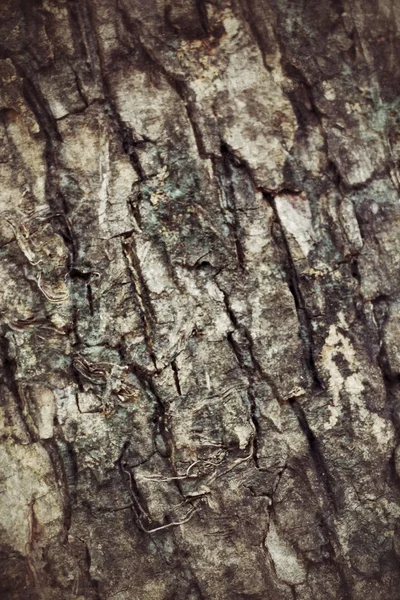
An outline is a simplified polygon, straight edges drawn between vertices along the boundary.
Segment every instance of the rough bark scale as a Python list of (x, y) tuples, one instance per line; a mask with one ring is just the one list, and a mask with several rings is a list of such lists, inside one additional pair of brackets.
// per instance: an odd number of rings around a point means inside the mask
[(1, 389), (0, 522), (1, 597), (10, 600), (282, 600), (396, 600), (400, 595), (399, 486), (400, 351), (399, 56), (400, 5), (392, 0), (309, 0), (3, 0), (0, 7), (1, 210), (0, 233)]

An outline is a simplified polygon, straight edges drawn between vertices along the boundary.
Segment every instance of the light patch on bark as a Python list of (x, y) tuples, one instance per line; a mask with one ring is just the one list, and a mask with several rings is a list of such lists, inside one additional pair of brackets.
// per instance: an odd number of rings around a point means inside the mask
[[(363, 397), (364, 386), (358, 373), (354, 373), (345, 380), (345, 388), (349, 398), (352, 408), (356, 409), (358, 413), (357, 419), (366, 427), (375, 438), (379, 447), (384, 450), (391, 446), (394, 436), (394, 432), (392, 424), (375, 413), (370, 412), (365, 405), (365, 401)], [(365, 458), (369, 458), (369, 450), (366, 450)]]
[(385, 347), (391, 370), (395, 373), (400, 373), (400, 302), (396, 301), (391, 304), (387, 322), (384, 329), (384, 341)]
[(336, 93), (334, 88), (330, 82), (325, 80), (322, 84), (322, 85), (324, 92), (325, 98), (330, 101), (334, 101), (336, 98)]
[(265, 544), (272, 559), (278, 578), (291, 585), (296, 585), (305, 581), (306, 577), (306, 571), (303, 565), (299, 560), (294, 550), (286, 541), (279, 537), (277, 530), (273, 521), (271, 521), (266, 539)]
[(25, 554), (30, 541), (30, 513), (34, 509), (36, 518), (41, 526), (62, 518), (63, 513), (61, 499), (55, 487), (51, 484), (53, 477), (53, 470), (47, 453), (40, 444), (22, 445), (9, 443), (0, 446), (0, 476), (2, 483), (0, 522), (1, 541), (8, 544), (18, 552)]
[(361, 234), (358, 223), (356, 218), (353, 204), (351, 200), (347, 198), (343, 198), (339, 208), (339, 217), (342, 224), (344, 230), (348, 239), (355, 248), (355, 249), (360, 250), (363, 246), (363, 242)]
[(36, 386), (33, 390), (34, 397), (36, 406), (38, 410), (37, 426), (40, 439), (49, 439), (53, 437), (55, 409), (55, 401), (53, 392), (49, 389), (42, 386)]
[(349, 341), (343, 334), (339, 332), (336, 325), (332, 324), (329, 329), (329, 333), (326, 339), (321, 353), (322, 363), (329, 375), (329, 390), (333, 398), (333, 405), (329, 406), (330, 414), (329, 421), (325, 423), (325, 429), (331, 429), (336, 425), (342, 413), (342, 407), (340, 403), (340, 394), (344, 384), (344, 378), (341, 373), (339, 368), (334, 359), (338, 354), (342, 354), (347, 361), (352, 365), (354, 361), (354, 350)]
[(100, 154), (99, 167), (101, 183), (99, 193), (99, 207), (98, 211), (100, 228), (107, 231), (108, 230), (107, 223), (107, 210), (108, 196), (109, 174), (110, 167), (109, 152), (109, 145), (108, 141), (103, 146)]
[(311, 211), (308, 199), (303, 195), (287, 195), (281, 194), (275, 198), (276, 206), (280, 220), (286, 232), (292, 236), (296, 241), (301, 250), (302, 254), (306, 258), (311, 250), (315, 242), (315, 232), (313, 227)]
[[(393, 427), (391, 423), (374, 412), (368, 410), (364, 396), (365, 388), (362, 379), (362, 368), (357, 359), (357, 353), (350, 341), (339, 329), (348, 329), (343, 314), (339, 313), (339, 323), (331, 325), (321, 354), (323, 363), (329, 374), (329, 390), (333, 398), (333, 405), (329, 405), (330, 416), (328, 421), (323, 425), (326, 431), (335, 427), (343, 413), (340, 394), (345, 391), (350, 403), (352, 410), (357, 412), (357, 416), (354, 417), (357, 422), (362, 423), (363, 428), (373, 435), (380, 449), (384, 451), (391, 445), (394, 435)], [(336, 357), (340, 357), (346, 361), (352, 372), (347, 378), (343, 376), (335, 360)], [(365, 458), (369, 458), (369, 450), (366, 444), (364, 450)]]

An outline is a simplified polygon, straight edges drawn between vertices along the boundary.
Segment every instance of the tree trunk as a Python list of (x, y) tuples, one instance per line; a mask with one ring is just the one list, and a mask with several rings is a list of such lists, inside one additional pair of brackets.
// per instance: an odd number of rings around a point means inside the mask
[(1, 148), (0, 295), (1, 335), (0, 564), (2, 600), (397, 600), (400, 593), (400, 447), (400, 299), (399, 108), (400, 4), (384, 0), (34, 0), (3, 0), (0, 9)]

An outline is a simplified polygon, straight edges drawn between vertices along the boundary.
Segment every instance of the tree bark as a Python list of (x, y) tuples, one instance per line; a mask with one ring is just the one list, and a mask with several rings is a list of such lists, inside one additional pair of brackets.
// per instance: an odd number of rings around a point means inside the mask
[(0, 181), (0, 315), (1, 319), (0, 448), (0, 597), (10, 600), (397, 600), (400, 593), (400, 443), (400, 299), (399, 108), (400, 4), (387, 0), (44, 0), (3, 0), (0, 9)]

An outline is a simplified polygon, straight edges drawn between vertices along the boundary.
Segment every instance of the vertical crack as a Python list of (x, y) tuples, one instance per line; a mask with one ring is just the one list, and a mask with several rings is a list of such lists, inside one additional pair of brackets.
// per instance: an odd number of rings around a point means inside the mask
[(226, 221), (231, 231), (232, 236), (234, 240), (238, 264), (241, 269), (245, 269), (245, 252), (241, 241), (240, 230), (240, 223), (237, 212), (235, 200), (235, 191), (233, 181), (233, 166), (236, 166), (236, 159), (226, 144), (222, 141), (220, 150), (221, 150), (222, 161), (213, 158), (214, 169), (216, 170), (221, 194), (223, 194), (227, 213)]
[(86, 286), (87, 296), (87, 300), (88, 302), (90, 315), (93, 316), (94, 314), (94, 309), (93, 296), (92, 287), (90, 283), (89, 282)]
[[(227, 337), (228, 342), (232, 349), (236, 357), (240, 367), (248, 373), (256, 374), (268, 384), (277, 400), (282, 404), (283, 401), (275, 384), (271, 378), (265, 373), (255, 355), (254, 350), (254, 343), (250, 333), (247, 328), (240, 324), (235, 314), (230, 305), (228, 294), (223, 289), (219, 288), (223, 294), (226, 311), (235, 330), (241, 334), (245, 343), (244, 349), (243, 350), (234, 337), (233, 332), (228, 332)], [(246, 354), (247, 353), (250, 360), (247, 359)]]
[(51, 219), (56, 221), (57, 225), (57, 231), (62, 238), (68, 251), (69, 259), (68, 269), (75, 263), (76, 251), (71, 225), (68, 218), (69, 208), (67, 201), (60, 187), (59, 174), (60, 169), (59, 158), (59, 147), (63, 140), (59, 131), (56, 119), (53, 116), (47, 101), (40, 91), (39, 87), (34, 84), (33, 78), (30, 77), (21, 66), (15, 64), (15, 68), (23, 80), (23, 93), (27, 104), (31, 109), (37, 120), (44, 137), (45, 143), (46, 178), (45, 187), (47, 201), (52, 212)]
[(72, 519), (72, 505), (77, 479), (77, 467), (75, 454), (71, 444), (67, 444), (62, 438), (58, 439), (54, 438), (41, 440), (41, 444), (48, 454), (54, 473), (54, 479), (62, 493), (63, 500), (64, 522), (64, 540), (67, 541)]
[(119, 137), (123, 149), (140, 181), (145, 180), (145, 175), (140, 162), (138, 154), (136, 150), (136, 144), (140, 142), (134, 140), (132, 129), (128, 124), (123, 121), (117, 109), (110, 86), (109, 82), (105, 74), (104, 62), (97, 34), (92, 8), (89, 3), (84, 0), (78, 2), (71, 2), (71, 13), (73, 20), (79, 24), (81, 31), (83, 30), (84, 34), (81, 42), (84, 46), (91, 65), (94, 78), (102, 92), (106, 105), (106, 114), (109, 114), (111, 126), (113, 127)]
[(153, 349), (152, 330), (156, 319), (151, 301), (149, 292), (142, 272), (140, 262), (137, 256), (134, 238), (133, 236), (126, 240), (122, 239), (122, 244), (123, 254), (126, 259), (131, 280), (143, 324), (144, 336), (149, 355), (155, 367), (157, 368), (155, 354)]
[(303, 354), (307, 370), (310, 376), (313, 391), (318, 392), (324, 391), (325, 387), (320, 377), (315, 363), (314, 352), (312, 321), (309, 316), (301, 290), (298, 276), (295, 264), (291, 253), (289, 244), (277, 210), (274, 196), (270, 192), (263, 191), (264, 197), (273, 210), (276, 221), (279, 227), (287, 262), (287, 276), (289, 288), (294, 300), (297, 315), (300, 327), (300, 336), (303, 346)]
[(173, 371), (174, 380), (178, 395), (180, 396), (182, 395), (179, 378), (179, 371), (175, 360), (174, 359), (171, 363), (171, 367)]
[(248, 390), (248, 395), (250, 404), (251, 414), (251, 420), (254, 427), (253, 449), (252, 456), (255, 467), (258, 469), (260, 468), (258, 457), (259, 439), (262, 433), (260, 423), (258, 417), (258, 409), (256, 399), (252, 389), (253, 383), (254, 382), (250, 381), (250, 386)]
[(102, 596), (100, 592), (100, 586), (98, 581), (92, 576), (91, 571), (91, 561), (92, 563), (91, 554), (89, 548), (86, 542), (82, 538), (78, 538), (84, 546), (84, 559), (86, 570), (86, 575), (90, 585), (93, 591), (94, 596), (94, 600), (101, 600)]
[(318, 441), (307, 420), (304, 410), (294, 397), (289, 399), (289, 403), (296, 417), (300, 427), (304, 434), (309, 444), (310, 455), (313, 462), (316, 473), (319, 479), (322, 483), (329, 501), (330, 501), (336, 513), (337, 511), (337, 505), (333, 488), (333, 480), (326, 466), (325, 460)]
[[(226, 311), (235, 330), (227, 333), (227, 340), (240, 367), (246, 375), (249, 385), (248, 390), (248, 396), (250, 407), (250, 418), (254, 430), (253, 447), (253, 460), (256, 468), (259, 468), (258, 452), (259, 440), (261, 433), (261, 428), (259, 420), (259, 411), (254, 388), (257, 380), (263, 380), (267, 383), (275, 397), (280, 401), (279, 393), (273, 381), (262, 369), (254, 354), (253, 347), (253, 341), (249, 332), (244, 326), (239, 323), (235, 314), (230, 305), (228, 294), (219, 288), (223, 294)], [(241, 345), (235, 338), (235, 331), (241, 335)]]
[(172, 437), (166, 425), (166, 406), (158, 392), (151, 375), (143, 369), (137, 365), (132, 364), (130, 367), (132, 371), (137, 378), (143, 390), (153, 398), (155, 403), (155, 408), (153, 420), (156, 429), (163, 439), (168, 458), (172, 455)]
[(209, 35), (210, 31), (209, 21), (208, 18), (206, 5), (205, 0), (195, 0), (197, 10), (202, 30), (203, 30), (205, 35)]
[(29, 421), (31, 420), (30, 416), (26, 414), (25, 400), (21, 394), (16, 377), (16, 370), (17, 368), (15, 360), (11, 358), (10, 343), (5, 334), (3, 333), (0, 337), (0, 357), (2, 361), (2, 368), (1, 379), (11, 394), (14, 399), (18, 414), (25, 428), (26, 433), (31, 442), (37, 441), (38, 437), (35, 429)]

